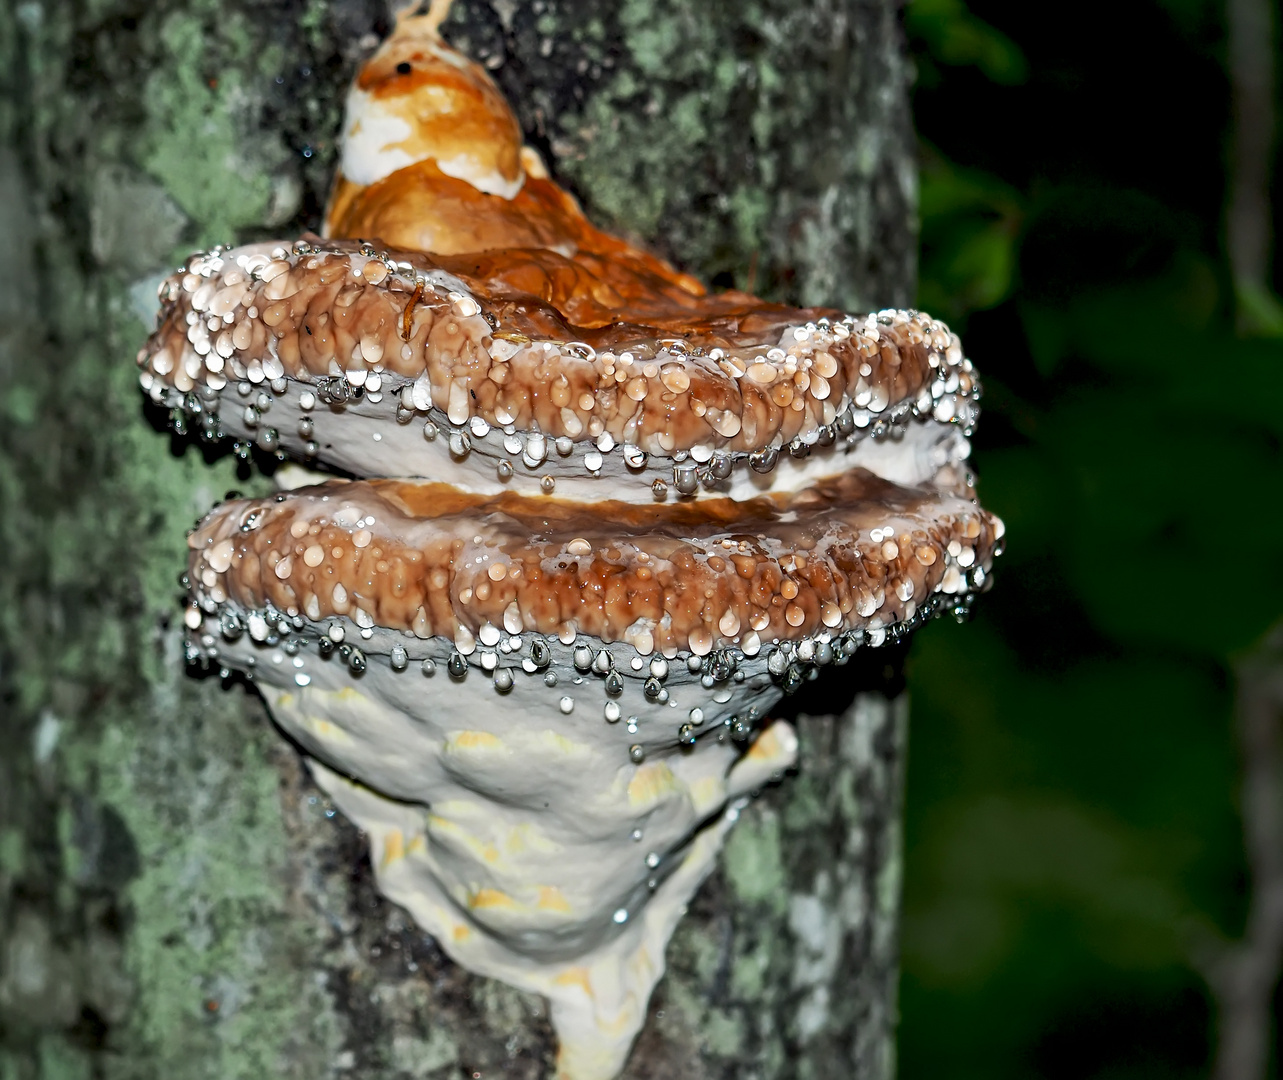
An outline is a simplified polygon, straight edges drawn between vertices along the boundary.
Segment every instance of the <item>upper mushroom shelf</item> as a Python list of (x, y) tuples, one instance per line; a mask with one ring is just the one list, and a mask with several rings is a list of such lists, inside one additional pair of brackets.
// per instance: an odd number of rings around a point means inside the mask
[(710, 493), (744, 499), (770, 489), (794, 490), (857, 466), (900, 484), (918, 485), (964, 460), (979, 386), (955, 334), (923, 313), (889, 310), (857, 317), (826, 309), (794, 309), (733, 291), (710, 296), (694, 278), (590, 224), (570, 194), (549, 179), (535, 151), (524, 146), (513, 114), (483, 70), (442, 43), (432, 27), (407, 20), (363, 70), (349, 96), (341, 165), (325, 226), (330, 237), (199, 253), (163, 285), (160, 327), (139, 356), (145, 390), (182, 413), (207, 437), (225, 436), (358, 476), (447, 478), (473, 492), (542, 494), (648, 502)]

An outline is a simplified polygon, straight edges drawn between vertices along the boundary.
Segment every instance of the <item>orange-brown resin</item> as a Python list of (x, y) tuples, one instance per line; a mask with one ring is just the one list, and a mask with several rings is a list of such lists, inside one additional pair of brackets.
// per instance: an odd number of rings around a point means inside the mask
[[(593, 328), (608, 325), (626, 311), (671, 317), (684, 310), (696, 314), (710, 306), (701, 283), (650, 254), (593, 227), (570, 194), (548, 179), (528, 176), (521, 190), (511, 199), (483, 192), (465, 181), (444, 175), (432, 160), (410, 165), (361, 190), (343, 178), (337, 183), (326, 235), (335, 237), (374, 238), (391, 246), (446, 256), (484, 252), (485, 279), (540, 298), (558, 308), (571, 324)], [(724, 294), (716, 303), (726, 304), (728, 298), (752, 302), (745, 294)]]

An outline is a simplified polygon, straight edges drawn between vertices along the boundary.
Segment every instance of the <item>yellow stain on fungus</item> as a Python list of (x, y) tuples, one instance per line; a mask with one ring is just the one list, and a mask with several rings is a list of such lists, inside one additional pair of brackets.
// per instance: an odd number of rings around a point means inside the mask
[(722, 803), (726, 797), (726, 787), (721, 777), (715, 775), (697, 779), (689, 788), (689, 792), (696, 814), (702, 816)]
[(531, 823), (523, 822), (512, 827), (508, 832), (504, 847), (505, 853), (510, 856), (516, 856), (529, 852), (535, 852), (541, 854), (554, 854), (563, 850), (562, 845), (551, 840)]
[(623, 1005), (612, 1019), (607, 1019), (599, 1015), (597, 1022), (598, 1029), (606, 1034), (617, 1037), (621, 1036), (632, 1028), (637, 1011), (635, 995), (630, 993), (625, 996)]
[(512, 898), (502, 891), (487, 887), (482, 887), (470, 895), (468, 903), (472, 909), (489, 908), (499, 908), (513, 910), (518, 909), (518, 904)]
[(306, 716), (301, 719), (301, 723), (319, 739), (329, 742), (341, 742), (350, 744), (353, 740), (350, 734), (343, 728), (333, 722), (317, 716)]
[(384, 840), (383, 853), (380, 867), (385, 868), (405, 856), (405, 849), (403, 836), (400, 830), (393, 829), (388, 832)]
[(553, 981), (556, 986), (579, 986), (591, 997), (592, 991), (588, 968), (583, 966), (576, 966), (557, 975)]
[(669, 796), (681, 793), (683, 787), (667, 765), (662, 762), (654, 762), (639, 767), (630, 781), (627, 788), (630, 805), (635, 808), (647, 806), (660, 801)]
[(557, 754), (572, 757), (586, 757), (590, 752), (588, 747), (554, 731), (546, 730), (540, 733), (540, 741)]
[(457, 823), (438, 815), (429, 815), (427, 822), (427, 829), (440, 840), (454, 841), (457, 846), (461, 846), (478, 858), (491, 863), (497, 862), (500, 857), (499, 849), (492, 843), (486, 842), (467, 831)]
[(496, 751), (504, 749), (504, 743), (495, 735), (481, 731), (470, 730), (452, 733), (447, 737), (446, 748), (447, 752), (486, 750), (491, 751)]
[(559, 887), (553, 886), (540, 886), (537, 907), (542, 910), (554, 911), (568, 914), (572, 913), (572, 908)]
[(790, 752), (781, 739), (774, 725), (761, 733), (751, 746), (745, 756), (750, 759), (768, 762), (783, 758), (788, 757)]

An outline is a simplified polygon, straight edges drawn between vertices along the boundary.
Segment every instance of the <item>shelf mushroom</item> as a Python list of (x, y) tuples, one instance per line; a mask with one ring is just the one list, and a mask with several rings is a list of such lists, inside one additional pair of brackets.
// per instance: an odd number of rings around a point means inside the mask
[(905, 634), (940, 611), (965, 609), (990, 573), (1003, 525), (977, 505), (964, 464), (979, 386), (955, 334), (923, 313), (890, 310), (864, 316), (772, 305), (735, 292), (709, 297), (694, 280), (589, 224), (570, 195), (549, 180), (488, 75), (440, 41), (435, 16), (404, 19), (359, 75), (349, 101), (342, 162), (323, 237), (200, 253), (163, 285), (160, 325), (139, 357), (143, 389), (198, 431), (320, 465), (350, 477), (217, 507), (190, 536), (189, 656), (249, 673), (335, 803), (369, 834), (376, 879), (461, 965), (549, 997), (563, 1080), (608, 1080), (618, 1074), (643, 1020), (668, 939), (747, 795), (792, 764), (798, 743), (788, 723), (766, 719), (779, 698), (813, 673)]

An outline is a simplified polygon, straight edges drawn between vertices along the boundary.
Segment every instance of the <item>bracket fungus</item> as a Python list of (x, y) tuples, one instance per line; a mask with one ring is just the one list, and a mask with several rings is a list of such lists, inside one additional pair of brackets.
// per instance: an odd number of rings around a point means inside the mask
[(621, 1070), (663, 966), (665, 945), (747, 795), (793, 764), (798, 741), (788, 723), (766, 719), (779, 698), (820, 669), (904, 635), (934, 614), (966, 610), (999, 553), (1002, 523), (977, 505), (965, 465), (979, 385), (955, 334), (921, 312), (887, 310), (863, 316), (769, 304), (737, 292), (710, 296), (689, 276), (590, 225), (571, 196), (550, 180), (489, 76), (439, 38), (440, 4), (430, 16), (405, 17), (360, 73), (349, 98), (341, 164), (322, 237), (198, 253), (162, 286), (160, 324), (139, 357), (143, 390), (200, 433), (317, 464), (346, 477), (216, 508), (190, 536), (189, 656), (251, 674), (280, 726), (304, 749), (316, 780), (369, 836), (376, 879), (464, 967), (548, 996), (560, 1044), (559, 1077), (606, 1080)]

